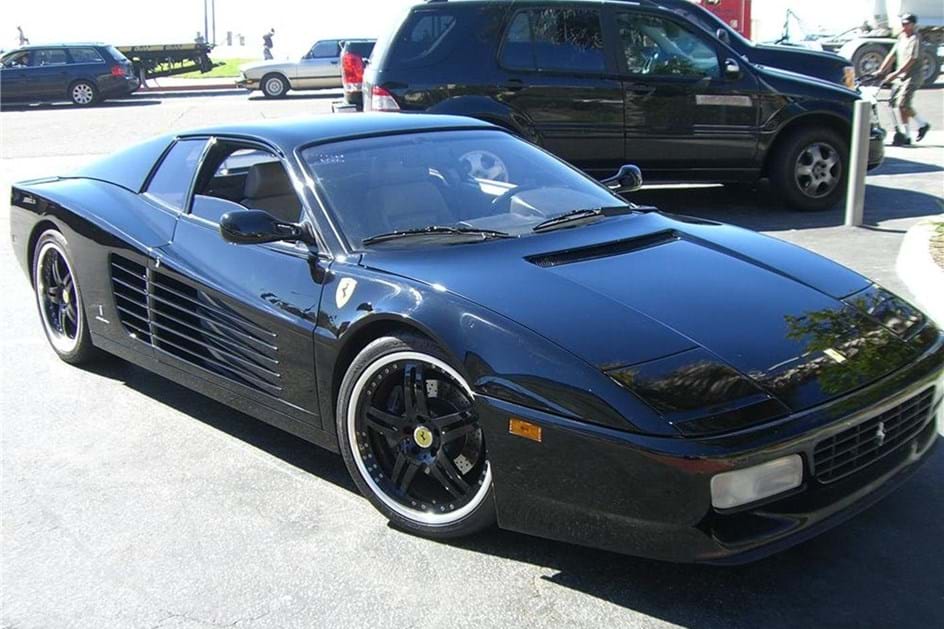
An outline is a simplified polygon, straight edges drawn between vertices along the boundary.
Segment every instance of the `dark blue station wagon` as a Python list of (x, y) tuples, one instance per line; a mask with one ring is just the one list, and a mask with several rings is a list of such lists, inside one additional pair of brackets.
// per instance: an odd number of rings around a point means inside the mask
[(85, 43), (75, 44), (33, 45), (20, 48), (5, 54), (0, 61), (0, 96), (4, 102), (50, 102), (68, 100), (77, 105), (88, 106), (109, 98), (123, 97), (129, 95), (139, 87), (139, 81), (134, 72), (132, 64), (120, 51), (109, 45)]

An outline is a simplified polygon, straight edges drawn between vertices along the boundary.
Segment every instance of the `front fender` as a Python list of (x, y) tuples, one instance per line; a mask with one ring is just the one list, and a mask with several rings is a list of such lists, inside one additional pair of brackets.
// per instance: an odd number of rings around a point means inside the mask
[[(644, 403), (620, 387), (602, 372), (546, 339), (506, 318), (443, 289), (350, 263), (334, 262), (327, 275), (319, 318), (320, 325), (316, 342), (319, 388), (323, 416), (333, 418), (337, 383), (343, 375), (334, 367), (346, 368), (343, 358), (350, 355), (349, 347), (362, 347), (372, 339), (387, 334), (394, 325), (408, 327), (431, 338), (447, 352), (456, 368), (477, 393), (567, 418), (627, 431), (663, 435), (678, 435), (670, 426)], [(346, 289), (352, 293), (342, 295), (341, 280), (345, 278)]]

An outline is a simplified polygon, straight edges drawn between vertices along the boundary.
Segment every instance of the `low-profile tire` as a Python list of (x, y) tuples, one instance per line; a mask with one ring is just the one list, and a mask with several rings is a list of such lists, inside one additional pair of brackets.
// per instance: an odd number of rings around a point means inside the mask
[(71, 364), (83, 364), (99, 358), (102, 354), (92, 344), (80, 285), (74, 271), (75, 267), (67, 242), (60, 232), (50, 229), (41, 234), (36, 243), (32, 263), (33, 286), (42, 325), (51, 347), (62, 360)]
[(260, 83), (260, 88), (266, 98), (280, 98), (285, 96), (289, 88), (288, 82), (282, 75), (273, 73), (264, 76)]
[(451, 365), (446, 355), (435, 343), (418, 335), (405, 334), (383, 337), (371, 342), (354, 358), (341, 383), (336, 413), (337, 432), (344, 461), (357, 487), (394, 526), (422, 536), (443, 539), (467, 535), (491, 526), (496, 522), (491, 471), (486, 453), (484, 435), (474, 410), (472, 389)]
[(73, 83), (69, 89), (69, 98), (74, 105), (85, 107), (93, 105), (99, 101), (100, 97), (98, 89), (92, 82), (85, 80), (80, 80)]
[(775, 190), (788, 208), (800, 211), (822, 211), (835, 207), (842, 198), (845, 191), (848, 172), (849, 149), (847, 141), (831, 129), (820, 127), (811, 127), (803, 129), (785, 131), (789, 135), (775, 146), (769, 174)]

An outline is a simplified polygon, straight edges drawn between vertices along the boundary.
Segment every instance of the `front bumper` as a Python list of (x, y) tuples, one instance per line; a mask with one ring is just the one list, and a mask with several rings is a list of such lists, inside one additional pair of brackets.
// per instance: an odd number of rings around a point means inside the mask
[[(914, 364), (860, 391), (770, 425), (715, 438), (693, 439), (652, 437), (627, 433), (550, 415), (485, 396), (476, 397), (493, 472), (498, 523), (503, 528), (623, 553), (671, 561), (733, 564), (752, 561), (806, 540), (860, 512), (897, 487), (926, 461), (935, 447), (944, 394), (944, 335), (939, 334), (933, 346)], [(817, 480), (812, 471), (814, 448), (822, 441), (874, 417), (933, 387), (931, 415), (914, 436), (897, 445), (871, 464), (840, 480), (824, 483)], [(804, 485), (795, 491), (725, 513), (711, 507), (710, 478), (719, 472), (751, 466), (797, 452), (804, 459)], [(520, 418), (542, 426), (540, 444), (508, 433), (509, 418)]]
[(260, 80), (243, 77), (236, 82), (236, 87), (249, 90), (256, 90), (260, 89)]

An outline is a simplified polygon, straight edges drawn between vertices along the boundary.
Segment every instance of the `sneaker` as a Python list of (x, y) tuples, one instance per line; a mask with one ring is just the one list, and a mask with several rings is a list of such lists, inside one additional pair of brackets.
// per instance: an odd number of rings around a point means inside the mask
[(928, 123), (924, 123), (918, 130), (916, 141), (920, 142), (924, 138), (932, 126)]
[(900, 147), (901, 146), (911, 146), (911, 140), (904, 134), (900, 132), (896, 132), (893, 139), (892, 146)]

